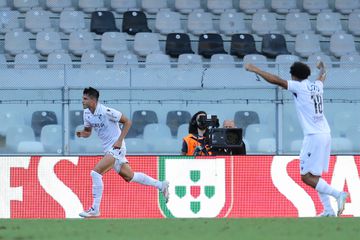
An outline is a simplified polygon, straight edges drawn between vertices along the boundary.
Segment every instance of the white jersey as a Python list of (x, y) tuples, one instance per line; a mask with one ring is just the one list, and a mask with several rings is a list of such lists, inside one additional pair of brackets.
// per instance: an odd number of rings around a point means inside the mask
[[(83, 117), (84, 123), (84, 127), (91, 127), (96, 132), (98, 136), (101, 140), (103, 145), (104, 152), (111, 150), (112, 146), (118, 139), (121, 133), (121, 130), (119, 126), (119, 121), (122, 115), (122, 113), (114, 109), (110, 108), (98, 103), (94, 113), (94, 115), (88, 108), (84, 110)], [(123, 140), (122, 144), (122, 148), (126, 149), (125, 143)]]
[(314, 81), (310, 81), (306, 79), (300, 82), (298, 81), (288, 81), (288, 90), (293, 93), (298, 117), (303, 130), (304, 135), (322, 133), (330, 133), (330, 129), (327, 121), (324, 114), (323, 95), (323, 82), (318, 80)]

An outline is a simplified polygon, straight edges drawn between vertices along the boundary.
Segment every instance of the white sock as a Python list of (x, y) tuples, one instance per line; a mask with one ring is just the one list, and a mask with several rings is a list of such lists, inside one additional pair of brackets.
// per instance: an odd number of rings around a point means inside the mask
[(340, 192), (335, 189), (329, 185), (326, 181), (321, 178), (319, 178), (319, 180), (317, 184), (315, 189), (320, 193), (321, 193), (333, 196), (333, 197), (338, 198), (340, 196)]
[(329, 195), (322, 193), (318, 192), (318, 194), (320, 198), (322, 204), (325, 211), (332, 211), (333, 213), (333, 210), (331, 206), (330, 201)]
[(134, 172), (134, 175), (131, 181), (131, 182), (135, 182), (140, 184), (153, 186), (161, 190), (162, 186), (162, 182), (159, 181), (143, 173), (139, 172)]
[(99, 211), (101, 201), (103, 190), (103, 184), (102, 175), (92, 170), (91, 172), (92, 182), (93, 203), (92, 208), (97, 211)]

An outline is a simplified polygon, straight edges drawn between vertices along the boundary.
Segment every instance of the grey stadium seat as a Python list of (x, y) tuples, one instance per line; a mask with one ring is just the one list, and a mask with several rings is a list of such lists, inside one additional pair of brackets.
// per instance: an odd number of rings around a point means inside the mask
[(90, 50), (92, 51), (87, 51), (82, 54), (81, 61), (81, 68), (84, 69), (105, 69), (106, 67), (106, 62), (105, 57), (103, 54), (96, 50)]
[(317, 14), (324, 10), (329, 9), (329, 5), (328, 0), (315, 0), (317, 1), (311, 0), (303, 0), (303, 6), (304, 10), (310, 13), (311, 14)]
[(48, 30), (51, 28), (50, 18), (48, 12), (43, 10), (30, 10), (26, 12), (25, 19), (25, 28), (31, 32), (33, 33), (37, 33), (41, 31)]
[(19, 11), (22, 12), (26, 12), (30, 10), (32, 8), (39, 7), (39, 0), (14, 0), (13, 3), (14, 8)]
[(322, 12), (317, 15), (316, 20), (316, 30), (322, 35), (326, 36), (330, 36), (334, 33), (342, 30), (342, 26), (340, 21), (340, 17), (339, 13), (327, 12)]
[(195, 35), (198, 35), (208, 33), (215, 32), (213, 25), (211, 13), (199, 11), (195, 11), (190, 13), (188, 17), (187, 28), (189, 32)]
[(285, 14), (296, 9), (297, 9), (297, 0), (271, 0), (271, 8), (276, 12), (280, 14)]
[(184, 14), (188, 14), (193, 11), (196, 10), (201, 9), (201, 7), (200, 0), (175, 0), (175, 9)]
[(285, 31), (294, 36), (295, 36), (301, 33), (308, 32), (311, 30), (311, 24), (309, 14), (305, 12), (297, 12), (293, 13), (289, 13), (286, 15), (285, 22)]
[(28, 32), (24, 32), (20, 30), (15, 30), (13, 31), (7, 32), (5, 35), (5, 45), (4, 47), (5, 51), (12, 55), (15, 55), (21, 53), (25, 53), (23, 52), (29, 53), (33, 52), (33, 51), (30, 46), (30, 35)]
[(80, 11), (65, 10), (61, 12), (60, 17), (59, 24), (59, 28), (64, 32), (68, 34), (74, 31), (83, 30), (85, 29), (85, 18), (84, 13)]
[(340, 57), (343, 55), (356, 53), (355, 43), (354, 38), (351, 34), (349, 34), (342, 32), (337, 32), (332, 35), (330, 39), (330, 52), (336, 57)]
[(319, 36), (313, 33), (303, 33), (297, 35), (295, 41), (295, 51), (299, 56), (304, 57), (308, 57), (313, 54), (315, 53), (319, 53), (321, 52)]
[(244, 16), (244, 15), (245, 14), (236, 12), (230, 11), (224, 11), (220, 16), (219, 28), (220, 32), (224, 34), (229, 35), (240, 33), (247, 33), (248, 31), (245, 25)]
[(81, 56), (84, 52), (91, 50), (93, 50), (95, 46), (92, 33), (91, 33), (87, 31), (75, 31), (77, 32), (72, 32), (69, 37), (69, 51), (75, 55), (77, 56)]
[(53, 52), (49, 54), (47, 58), (47, 68), (52, 69), (65, 69), (66, 65), (68, 65), (72, 63), (72, 61), (70, 56), (68, 53), (58, 52)]
[(170, 64), (170, 59), (168, 55), (161, 53), (151, 53), (146, 56), (145, 64), (146, 62), (146, 68), (157, 68), (166, 69), (171, 67)]
[(111, 0), (110, 3), (111, 8), (115, 10), (115, 11), (119, 13), (123, 13), (127, 11), (135, 10), (139, 10), (137, 7), (137, 1), (131, 0)]
[(115, 32), (105, 32), (101, 37), (101, 47), (100, 45), (101, 50), (105, 55), (109, 56), (113, 56), (118, 52), (122, 51), (126, 51), (128, 50), (125, 33)]
[(36, 36), (36, 49), (43, 55), (47, 55), (55, 51), (57, 51), (62, 50), (62, 46), (61, 42), (60, 35), (58, 32), (50, 31), (52, 32), (45, 31), (41, 31), (43, 32), (38, 32)]
[(66, 9), (73, 9), (72, 2), (71, 0), (46, 0), (46, 7), (51, 11), (57, 13), (59, 13), (65, 10)]
[(165, 9), (168, 8), (167, 3), (169, 1), (165, 0), (142, 0), (141, 3), (142, 9), (146, 12), (151, 14), (155, 14), (161, 10), (161, 9)]
[(153, 53), (160, 52), (160, 48), (159, 37), (157, 33), (152, 33), (140, 32), (135, 35), (134, 44), (134, 51), (137, 55), (141, 56), (145, 56), (151, 53)]
[(15, 69), (36, 69), (40, 68), (39, 61), (39, 57), (38, 59), (37, 55), (30, 53), (20, 53), (16, 55), (14, 61), (15, 65)]
[(167, 10), (161, 10), (156, 14), (155, 27), (156, 31), (162, 33), (160, 34), (164, 34), (175, 33), (173, 32), (179, 33), (184, 32), (181, 27), (180, 15), (179, 13)]
[(335, 0), (335, 9), (341, 13), (344, 14), (349, 14), (355, 9), (359, 9), (360, 5), (360, 4), (359, 0)]
[(278, 32), (278, 28), (275, 13), (267, 12), (257, 12), (253, 14), (251, 25), (252, 30), (257, 34), (260, 35), (271, 33), (275, 33)]
[(18, 22), (19, 13), (18, 11), (4, 10), (0, 10), (0, 31), (1, 33), (5, 33), (12, 30), (20, 27), (19, 20)]
[(360, 36), (360, 10), (358, 10), (351, 13), (348, 18), (348, 28), (350, 33), (356, 36)]
[(104, 1), (102, 0), (79, 0), (78, 4), (80, 9), (81, 9), (86, 13), (90, 13), (99, 10), (108, 10), (104, 8)]
[(226, 10), (233, 9), (233, 1), (231, 0), (207, 0), (207, 7), (212, 13), (216, 14), (220, 14), (226, 11)]
[(265, 9), (265, 1), (263, 0), (239, 0), (239, 6), (240, 10), (241, 10), (247, 14), (253, 14), (257, 12), (258, 10)]

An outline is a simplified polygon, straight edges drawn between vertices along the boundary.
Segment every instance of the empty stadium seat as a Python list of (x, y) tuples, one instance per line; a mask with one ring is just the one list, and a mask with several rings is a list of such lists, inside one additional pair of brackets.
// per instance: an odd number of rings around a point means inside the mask
[(181, 27), (180, 15), (179, 13), (167, 10), (161, 10), (156, 14), (155, 29), (162, 34), (167, 34), (176, 32), (179, 33), (184, 32)]
[(107, 10), (105, 9), (104, 8), (104, 1), (102, 0), (79, 0), (78, 4), (80, 9), (82, 9), (84, 12), (89, 13), (99, 10)]
[(43, 10), (30, 10), (26, 12), (25, 19), (25, 28), (31, 32), (33, 33), (37, 33), (41, 31), (48, 30), (51, 28), (50, 18), (48, 12), (47, 12)]
[(133, 153), (131, 154), (138, 153), (144, 153), (148, 154), (150, 151), (148, 144), (146, 143), (144, 139), (140, 138), (126, 138), (125, 140), (127, 148), (127, 153)]
[(234, 120), (235, 124), (238, 128), (242, 128), (243, 130), (243, 135), (245, 135), (246, 129), (249, 125), (254, 124), (259, 124), (260, 122), (259, 116), (257, 112), (253, 111), (237, 111), (236, 113), (235, 111)]
[(110, 11), (94, 11), (96, 12), (92, 12), (91, 17), (90, 27), (90, 31), (95, 33), (101, 35), (106, 32), (117, 32), (118, 30), (115, 23), (115, 18), (112, 12)]
[(71, 33), (69, 37), (69, 51), (75, 55), (76, 56), (80, 56), (85, 52), (91, 50), (93, 50), (95, 46), (93, 38), (92, 33), (85, 31), (75, 31)]
[(201, 9), (201, 7), (200, 0), (175, 0), (175, 9), (184, 14), (188, 14), (193, 11), (196, 10)]
[(297, 1), (295, 0), (271, 0), (271, 8), (276, 12), (280, 14), (285, 14), (296, 9), (297, 9)]
[(166, 69), (171, 67), (170, 63), (170, 59), (168, 55), (161, 53), (151, 53), (147, 55), (145, 60), (146, 66), (146, 68), (155, 68)]
[(344, 33), (345, 32), (337, 32), (332, 35), (330, 39), (330, 52), (336, 57), (340, 57), (343, 55), (349, 54), (356, 53), (355, 43), (354, 38), (352, 35)]
[(53, 124), (58, 124), (56, 113), (52, 111), (48, 111), (44, 110), (45, 111), (37, 111), (33, 112), (31, 119), (31, 126), (34, 132), (36, 138), (40, 137), (42, 128), (46, 125)]
[(58, 32), (50, 31), (52, 32), (45, 31), (41, 31), (43, 32), (38, 32), (36, 36), (36, 49), (43, 55), (47, 55), (51, 53), (52, 52), (62, 50), (60, 35)]
[(221, 14), (219, 24), (219, 28), (220, 32), (224, 34), (229, 35), (240, 33), (247, 33), (248, 31), (245, 25), (244, 16), (244, 14), (236, 12), (230, 11), (226, 11)]
[(63, 152), (62, 150), (63, 134), (63, 130), (61, 125), (53, 124), (48, 124), (50, 125), (46, 125), (41, 129), (40, 140), (40, 141), (43, 145), (46, 151), (46, 152), (55, 153), (59, 154)]
[(276, 151), (276, 139), (271, 137), (269, 138), (263, 138), (259, 139), (258, 143), (257, 144), (256, 151), (259, 153), (275, 153)]
[(343, 14), (349, 14), (355, 9), (359, 9), (360, 5), (359, 0), (335, 0), (335, 9), (339, 12)]
[(4, 48), (6, 52), (12, 55), (15, 55), (21, 53), (32, 53), (33, 51), (30, 47), (30, 35), (28, 32), (24, 32), (20, 30), (13, 30), (15, 31), (10, 31), (5, 34), (5, 41)]
[(259, 10), (265, 9), (265, 1), (263, 0), (239, 0), (239, 6), (240, 10), (246, 13), (247, 14), (252, 14), (256, 13)]
[(42, 143), (37, 141), (20, 141), (18, 144), (16, 152), (19, 153), (44, 153), (45, 151), (45, 149)]
[(255, 65), (259, 67), (263, 67), (267, 66), (267, 59), (264, 55), (258, 54), (248, 54), (244, 56), (243, 60), (244, 64), (250, 63)]
[(211, 13), (199, 11), (193, 11), (195, 12), (191, 12), (188, 16), (187, 28), (189, 32), (195, 35), (205, 34), (206, 33), (215, 32), (213, 28), (213, 25)]
[(149, 144), (157, 138), (160, 139), (172, 138), (170, 129), (167, 125), (163, 124), (155, 123), (150, 123), (144, 126), (143, 138)]
[(156, 112), (155, 112), (151, 110), (136, 110), (138, 111), (134, 111), (132, 117), (132, 127), (129, 132), (128, 131), (127, 137), (136, 137), (140, 135), (143, 135), (144, 131), (144, 129), (147, 124), (158, 123), (158, 118)]
[(70, 55), (67, 53), (57, 52), (53, 52), (49, 54), (47, 58), (47, 68), (52, 69), (65, 69), (66, 65), (68, 65), (72, 63), (72, 61)]
[(260, 53), (256, 50), (256, 46), (254, 38), (251, 34), (233, 34), (231, 40), (230, 53), (240, 58), (242, 58), (246, 55), (251, 54), (258, 54)]
[(212, 13), (216, 14), (220, 14), (228, 10), (233, 8), (233, 1), (231, 0), (207, 0), (207, 7)]
[(101, 37), (101, 47), (100, 45), (101, 50), (105, 55), (109, 56), (113, 56), (118, 52), (123, 51), (127, 51), (128, 49), (126, 39), (126, 35), (125, 33), (115, 32), (105, 32)]
[(135, 35), (136, 33), (143, 32), (151, 32), (151, 31), (148, 27), (147, 19), (145, 14), (141, 11), (128, 11), (123, 14), (122, 31), (127, 33), (131, 35)]
[(68, 34), (74, 31), (84, 30), (85, 28), (85, 17), (83, 12), (79, 11), (76, 11), (66, 10), (61, 12), (59, 22), (59, 28), (64, 32)]
[(131, 0), (111, 0), (110, 4), (111, 8), (115, 10), (115, 11), (119, 13), (123, 13), (127, 11), (134, 10), (138, 10), (137, 7), (137, 1)]
[(228, 68), (235, 67), (235, 62), (234, 57), (228, 54), (214, 54), (211, 56), (210, 63), (212, 68), (216, 67), (221, 68)]
[(187, 53), (190, 54), (194, 53), (192, 50), (189, 36), (185, 33), (171, 33), (167, 35), (165, 48), (166, 54), (170, 55), (172, 57), (176, 57), (176, 59), (179, 55)]
[(341, 22), (340, 21), (340, 17), (339, 13), (329, 12), (322, 12), (317, 15), (316, 20), (316, 30), (322, 35), (326, 36), (330, 36), (334, 33), (342, 30)]
[(26, 12), (30, 10), (32, 8), (39, 7), (39, 0), (14, 0), (13, 3), (14, 8), (19, 11), (22, 12)]
[(117, 52), (114, 56), (113, 65), (114, 63), (114, 68), (121, 68), (119, 69), (125, 68), (128, 66), (133, 67), (137, 67), (138, 63), (138, 60), (136, 55), (130, 52), (126, 51), (127, 52)]
[(65, 10), (66, 9), (73, 9), (72, 2), (71, 0), (46, 0), (46, 7), (51, 11), (57, 13), (59, 13)]
[(25, 124), (24, 116), (19, 111), (12, 108), (10, 109), (2, 108), (0, 114), (0, 123), (1, 121), (0, 129), (0, 135), (5, 136), (8, 128), (14, 125), (21, 126)]
[(295, 36), (301, 33), (309, 32), (311, 29), (311, 24), (309, 14), (305, 12), (296, 12), (292, 13), (288, 13), (286, 16), (285, 21), (285, 31), (294, 36)]
[(106, 67), (106, 62), (105, 57), (103, 54), (96, 50), (91, 50), (83, 53), (81, 57), (81, 68), (84, 69), (105, 69)]
[(311, 55), (310, 55), (307, 60), (311, 67), (315, 67), (317, 62), (319, 61), (323, 61), (327, 68), (331, 68), (332, 66), (332, 62), (331, 57), (323, 53), (315, 53)]
[(206, 58), (210, 58), (214, 54), (227, 54), (227, 53), (224, 49), (224, 45), (223, 40), (220, 34), (210, 33), (208, 34), (203, 34), (199, 36), (198, 53), (200, 55), (201, 55)]
[(12, 30), (20, 27), (19, 20), (18, 22), (19, 13), (18, 11), (4, 10), (0, 10), (0, 31), (1, 33), (5, 33)]
[(6, 146), (9, 150), (14, 151), (16, 151), (18, 147), (18, 144), (23, 141), (31, 141), (31, 142), (35, 141), (35, 138), (33, 130), (29, 126), (23, 125), (17, 125), (9, 127), (6, 131)]
[(353, 68), (357, 68), (359, 65), (360, 59), (360, 55), (357, 53), (353, 53), (355, 54), (350, 54), (342, 55), (340, 58), (340, 67), (343, 68), (348, 68), (346, 69)]
[(262, 45), (262, 54), (270, 58), (274, 58), (279, 55), (287, 54), (291, 54), (290, 53), (287, 49), (285, 37), (281, 34), (265, 34), (264, 36), (263, 34)]
[(303, 0), (303, 6), (304, 10), (310, 13), (311, 14), (317, 14), (322, 11), (325, 10), (329, 9), (329, 5), (328, 0), (315, 0), (317, 1), (309, 0)]
[(155, 53), (160, 52), (160, 48), (159, 37), (157, 33), (152, 33), (140, 32), (135, 35), (134, 42), (134, 51), (137, 55), (141, 56), (145, 56), (151, 53)]
[(75, 137), (75, 133), (76, 127), (83, 124), (83, 110), (70, 110), (69, 113), (69, 132), (70, 138), (74, 138)]
[(37, 55), (30, 53), (20, 53), (16, 55), (14, 61), (15, 65), (15, 69), (36, 69), (40, 68), (39, 61), (39, 57), (38, 59)]
[(253, 14), (251, 25), (252, 30), (257, 34), (260, 35), (271, 33), (275, 33), (278, 32), (278, 28), (275, 13), (269, 12), (257, 12)]
[(175, 111), (170, 111), (167, 113), (166, 120), (166, 125), (170, 128), (171, 134), (173, 137), (177, 136), (179, 126), (183, 124), (187, 124), (190, 122), (191, 116), (190, 112), (182, 110), (173, 110)]
[(348, 18), (348, 28), (350, 33), (356, 36), (360, 36), (360, 10), (358, 10), (351, 13)]
[(194, 68), (198, 68), (202, 67), (202, 59), (200, 55), (196, 54), (180, 54), (178, 58), (178, 68), (187, 68), (185, 69)]
[(142, 0), (141, 5), (143, 10), (151, 14), (155, 14), (162, 9), (166, 9), (167, 7), (167, 0)]
[(247, 148), (249, 147), (251, 151), (256, 151), (260, 140), (262, 139), (269, 138), (275, 138), (273, 130), (267, 125), (263, 124), (252, 124), (247, 126), (246, 131), (244, 136), (247, 141)]
[(301, 33), (296, 36), (295, 43), (295, 51), (299, 56), (304, 57), (308, 57), (313, 54), (315, 53), (319, 53), (321, 52), (319, 36), (313, 33)]

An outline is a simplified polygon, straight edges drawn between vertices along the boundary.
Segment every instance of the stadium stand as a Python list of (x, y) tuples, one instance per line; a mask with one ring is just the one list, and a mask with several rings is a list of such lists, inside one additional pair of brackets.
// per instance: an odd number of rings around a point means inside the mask
[(246, 55), (251, 54), (259, 54), (259, 53), (256, 49), (256, 44), (254, 38), (251, 34), (233, 34), (231, 40), (231, 42), (230, 53), (240, 58), (242, 58)]
[(90, 31), (100, 35), (104, 34), (106, 32), (117, 32), (118, 30), (115, 23), (115, 18), (112, 12), (108, 11), (95, 11), (97, 12), (92, 12), (91, 15)]
[(177, 58), (179, 55), (184, 54), (192, 54), (194, 53), (191, 47), (190, 37), (186, 34), (184, 33), (171, 33), (167, 35), (165, 51), (169, 56)]
[(128, 11), (123, 14), (122, 31), (127, 33), (131, 35), (135, 35), (136, 33), (143, 32), (150, 32), (152, 31), (148, 28), (148, 24), (146, 16), (143, 11)]
[(290, 53), (287, 49), (285, 37), (283, 35), (279, 34), (266, 34), (263, 36), (262, 43), (262, 48), (261, 53), (270, 58), (274, 58), (279, 55), (287, 54), (291, 54)]
[(224, 54), (228, 53), (224, 50), (224, 43), (222, 38), (220, 34), (210, 33), (208, 34), (203, 34), (199, 36), (198, 53), (200, 55), (201, 55), (206, 58), (211, 58), (212, 55), (217, 54)]

